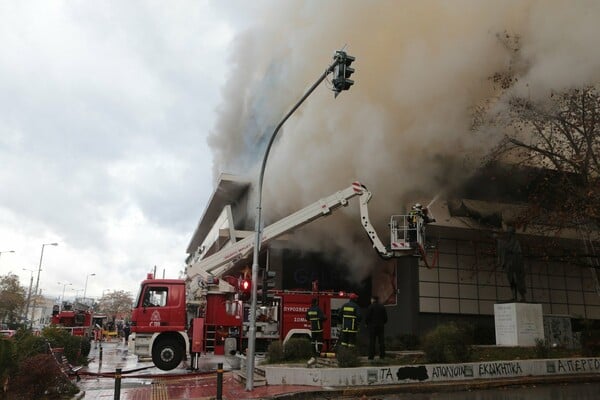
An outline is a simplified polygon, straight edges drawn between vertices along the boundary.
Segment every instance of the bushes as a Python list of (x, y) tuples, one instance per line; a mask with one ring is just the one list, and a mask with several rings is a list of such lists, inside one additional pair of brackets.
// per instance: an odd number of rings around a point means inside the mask
[(81, 364), (85, 362), (85, 357), (82, 350), (84, 345), (84, 341), (88, 339), (78, 336), (73, 336), (68, 332), (63, 329), (55, 327), (45, 327), (42, 332), (43, 337), (48, 340), (53, 348), (64, 348), (64, 354), (71, 364)]
[(38, 354), (23, 360), (19, 363), (18, 371), (10, 382), (8, 396), (12, 399), (58, 398), (64, 395), (75, 395), (79, 390), (60, 370), (52, 355), (46, 354)]
[(313, 356), (313, 352), (311, 344), (309, 338), (291, 338), (285, 343), (284, 348), (284, 356), (285, 360), (304, 360), (308, 359)]
[(411, 334), (403, 334), (393, 337), (386, 337), (386, 347), (391, 350), (402, 351), (411, 350), (415, 350), (419, 348), (420, 341), (417, 335)]
[(267, 362), (272, 363), (278, 363), (284, 361), (284, 357), (283, 344), (279, 341), (274, 341), (269, 344), (267, 351)]
[(338, 362), (338, 367), (343, 368), (356, 367), (360, 365), (360, 362), (358, 352), (356, 348), (352, 348), (341, 346), (337, 349), (336, 358)]
[(550, 348), (547, 343), (546, 340), (540, 338), (536, 338), (538, 339), (535, 339), (535, 354), (537, 358), (544, 359), (549, 357), (550, 352)]
[(268, 346), (267, 361), (270, 363), (275, 363), (285, 361), (293, 361), (300, 360), (305, 361), (313, 356), (312, 351), (312, 347), (309, 339), (305, 338), (291, 338), (283, 345), (278, 341), (273, 342)]
[(14, 341), (9, 339), (0, 338), (0, 383), (3, 383), (9, 376), (13, 374), (16, 369), (17, 365), (16, 348)]
[(600, 330), (594, 329), (585, 329), (581, 334), (581, 339), (582, 355), (589, 357), (596, 357), (600, 355)]
[(471, 349), (469, 344), (468, 335), (454, 323), (451, 323), (439, 325), (433, 330), (426, 334), (423, 340), (423, 351), (424, 351), (427, 362), (438, 363), (469, 362), (471, 355)]
[(48, 347), (45, 338), (39, 336), (35, 336), (29, 332), (25, 331), (19, 331), (15, 337), (17, 352), (17, 354), (19, 361), (36, 355), (45, 353), (48, 351)]
[[(19, 330), (11, 340), (0, 340), (0, 371), (6, 372), (3, 377), (8, 377), (8, 395), (10, 399), (58, 398), (65, 395), (71, 396), (78, 392), (78, 388), (62, 373), (53, 355), (49, 354), (48, 342), (54, 348), (63, 348), (65, 357), (73, 364), (80, 364), (86, 361), (83, 357), (82, 348), (87, 342), (86, 338), (72, 336), (66, 331), (56, 328), (45, 328), (42, 332), (42, 336), (35, 336), (30, 331)], [(9, 368), (4, 370), (4, 362)], [(12, 352), (12, 362), (9, 356)]]

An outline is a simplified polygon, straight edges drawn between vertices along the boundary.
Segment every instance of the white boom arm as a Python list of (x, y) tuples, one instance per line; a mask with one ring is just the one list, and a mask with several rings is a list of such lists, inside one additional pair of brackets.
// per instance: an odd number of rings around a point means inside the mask
[[(360, 206), (362, 224), (372, 242), (374, 247), (383, 258), (391, 258), (395, 254), (387, 250), (377, 235), (369, 219), (367, 205), (372, 195), (360, 182), (354, 182), (351, 186), (316, 202), (274, 223), (263, 229), (262, 234), (261, 246), (292, 230), (323, 216), (330, 214), (333, 210), (348, 204), (348, 200), (356, 196), (361, 197)], [(228, 246), (205, 258), (192, 262), (185, 271), (189, 280), (199, 275), (205, 277), (222, 275), (238, 260), (248, 257), (253, 250), (256, 234), (252, 234)]]

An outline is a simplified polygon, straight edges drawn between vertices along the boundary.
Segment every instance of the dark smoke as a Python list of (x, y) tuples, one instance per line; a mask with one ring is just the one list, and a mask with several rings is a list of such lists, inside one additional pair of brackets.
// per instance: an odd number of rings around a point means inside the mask
[[(361, 180), (373, 193), (371, 214), (386, 242), (385, 224), (392, 213), (403, 213), (408, 203), (416, 198), (431, 199), (470, 174), (497, 137), (492, 134), (476, 134), (470, 130), (473, 107), (496, 95), (488, 78), (495, 72), (506, 68), (511, 58), (510, 51), (496, 38), (499, 32), (513, 32), (521, 36), (523, 62), (526, 67), (515, 90), (519, 94), (542, 97), (547, 91), (599, 81), (600, 52), (595, 51), (599, 30), (600, 1), (522, 1), (485, 2), (479, 1), (340, 1), (252, 2), (252, 11), (243, 4), (229, 10), (237, 15), (247, 12), (253, 23), (238, 35), (231, 57), (231, 69), (218, 119), (209, 139), (215, 158), (214, 173), (231, 172), (256, 178), (266, 142), (278, 122), (329, 64), (334, 51), (346, 44), (348, 53), (356, 57), (353, 88), (334, 99), (328, 85), (322, 85), (284, 126), (269, 158), (263, 194), (264, 215), (267, 223), (347, 186), (355, 179)], [(357, 205), (353, 205), (336, 215), (302, 229), (298, 246), (307, 249), (325, 249), (344, 256), (358, 270), (368, 270), (373, 263), (368, 242), (360, 231)]]

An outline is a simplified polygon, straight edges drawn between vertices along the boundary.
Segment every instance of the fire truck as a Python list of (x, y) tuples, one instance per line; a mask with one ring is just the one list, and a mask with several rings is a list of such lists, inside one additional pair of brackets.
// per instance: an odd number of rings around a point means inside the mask
[[(252, 233), (239, 240), (232, 239), (219, 250), (211, 254), (204, 254), (201, 249), (190, 259), (186, 269), (186, 279), (157, 279), (151, 274), (142, 282), (132, 313), (132, 333), (130, 337), (130, 347), (139, 358), (151, 358), (155, 366), (163, 370), (175, 369), (184, 358), (190, 357), (192, 370), (197, 368), (200, 356), (204, 353), (232, 354), (246, 347), (249, 327), (249, 306), (247, 302), (252, 284), (246, 276), (233, 273), (253, 251), (255, 237)], [(367, 205), (373, 195), (361, 184), (355, 181), (351, 186), (318, 201), (264, 228), (262, 232), (261, 247), (288, 232), (347, 205), (349, 199), (359, 197), (361, 223), (378, 254), (385, 258), (419, 255), (416, 247), (421, 247), (424, 239), (424, 224), (422, 219), (410, 220), (409, 216), (393, 216), (390, 222), (391, 234), (391, 244), (388, 248), (382, 243), (370, 221)], [(263, 349), (274, 340), (286, 341), (292, 337), (303, 336), (310, 337), (310, 327), (305, 315), (312, 299), (316, 297), (327, 318), (324, 325), (324, 351), (331, 350), (338, 336), (337, 310), (349, 297), (350, 293), (317, 291), (314, 287), (312, 291), (296, 291), (272, 290), (269, 302), (256, 309), (256, 349)]]
[(82, 336), (89, 339), (100, 339), (94, 335), (94, 329), (100, 327), (106, 319), (106, 315), (96, 314), (85, 304), (72, 304), (65, 302), (62, 308), (56, 303), (52, 308), (52, 315), (50, 318), (50, 324), (65, 330), (74, 336)]
[(76, 307), (66, 302), (61, 310), (59, 305), (54, 305), (51, 318), (51, 324), (66, 330), (74, 336), (80, 336), (90, 338), (92, 337), (93, 321), (93, 313), (90, 309), (81, 307)]

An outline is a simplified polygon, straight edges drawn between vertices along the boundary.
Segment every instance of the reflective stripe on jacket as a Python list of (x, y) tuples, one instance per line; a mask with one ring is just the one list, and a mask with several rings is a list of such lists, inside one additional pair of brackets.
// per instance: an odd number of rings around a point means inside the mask
[(322, 332), (323, 330), (322, 326), (322, 322), (325, 318), (321, 310), (318, 307), (314, 306), (307, 311), (307, 320), (311, 323), (311, 332)]
[(357, 332), (361, 318), (359, 308), (357, 304), (351, 301), (347, 302), (349, 303), (344, 304), (340, 310), (342, 321), (342, 332)]

